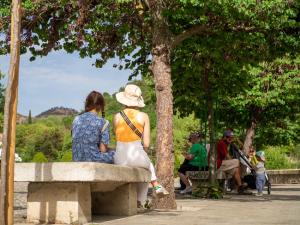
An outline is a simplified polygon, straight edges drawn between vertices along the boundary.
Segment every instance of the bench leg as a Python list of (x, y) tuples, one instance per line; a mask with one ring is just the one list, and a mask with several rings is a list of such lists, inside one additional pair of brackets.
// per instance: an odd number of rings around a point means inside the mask
[(131, 183), (129, 184), (125, 184), (121, 186), (110, 192), (96, 192), (92, 193), (92, 206), (93, 214), (98, 215), (107, 215), (124, 216), (128, 216), (137, 214), (137, 189), (135, 183)]
[(35, 223), (52, 223), (75, 224), (82, 224), (91, 221), (91, 199), (90, 184), (78, 183), (55, 183), (30, 183), (28, 187), (27, 210), (27, 221)]

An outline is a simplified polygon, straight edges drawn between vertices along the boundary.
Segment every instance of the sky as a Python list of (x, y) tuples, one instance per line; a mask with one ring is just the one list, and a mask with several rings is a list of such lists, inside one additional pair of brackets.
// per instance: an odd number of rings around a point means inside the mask
[[(107, 92), (111, 94), (117, 92), (119, 88), (126, 85), (129, 76), (131, 72), (130, 70), (119, 70), (112, 65), (120, 62), (115, 59), (110, 60), (102, 69), (93, 66), (94, 60), (90, 58), (81, 59), (77, 53), (71, 54), (64, 52), (51, 52), (47, 57), (38, 58), (32, 62), (29, 61), (30, 55), (26, 54), (21, 56), (19, 79), (18, 113), (28, 115), (30, 109), (34, 116), (53, 107), (60, 106), (71, 108), (78, 110), (83, 109), (84, 101), (89, 92), (95, 90), (102, 93)], [(9, 66), (9, 56), (0, 56), (0, 71), (5, 74), (8, 74)], [(7, 79), (2, 81), (6, 86)]]

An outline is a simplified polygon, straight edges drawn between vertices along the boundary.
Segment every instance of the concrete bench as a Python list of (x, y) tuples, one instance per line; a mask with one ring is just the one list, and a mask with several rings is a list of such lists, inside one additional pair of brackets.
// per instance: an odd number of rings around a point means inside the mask
[[(188, 176), (190, 180), (200, 180), (204, 181), (208, 180), (209, 176), (209, 171), (188, 171), (187, 173), (187, 177)], [(216, 175), (217, 180), (224, 180), (230, 178), (225, 176), (227, 175), (224, 172), (217, 170), (217, 177)]]
[[(189, 179), (192, 182), (193, 186), (192, 184), (193, 189), (192, 192), (199, 191), (199, 187), (200, 189), (202, 188), (204, 192), (206, 191), (209, 185), (209, 171), (189, 171), (188, 170), (187, 175)], [(220, 185), (224, 186), (223, 187), (224, 193), (226, 189), (226, 184), (227, 183), (223, 182), (231, 177), (225, 176), (227, 175), (223, 172), (218, 170), (217, 171), (216, 177)]]
[(299, 184), (300, 182), (300, 169), (282, 169), (280, 170), (267, 170), (267, 174), (272, 184)]
[(52, 223), (81, 224), (92, 221), (92, 215), (110, 215), (127, 216), (137, 214), (137, 183), (146, 183), (150, 182), (150, 172), (142, 168), (136, 168), (106, 164), (90, 162), (75, 162), (63, 163), (58, 162), (56, 163), (15, 163), (15, 182), (29, 182), (28, 188), (27, 205), (27, 221), (35, 223)]

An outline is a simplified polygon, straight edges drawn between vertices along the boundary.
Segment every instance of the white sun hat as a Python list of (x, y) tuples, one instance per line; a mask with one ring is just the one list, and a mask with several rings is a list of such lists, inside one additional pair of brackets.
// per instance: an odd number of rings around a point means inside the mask
[(143, 107), (145, 106), (144, 101), (142, 95), (141, 89), (137, 86), (132, 84), (128, 84), (130, 85), (126, 85), (124, 92), (120, 92), (116, 94), (116, 98), (118, 102), (124, 105), (129, 106), (139, 107)]

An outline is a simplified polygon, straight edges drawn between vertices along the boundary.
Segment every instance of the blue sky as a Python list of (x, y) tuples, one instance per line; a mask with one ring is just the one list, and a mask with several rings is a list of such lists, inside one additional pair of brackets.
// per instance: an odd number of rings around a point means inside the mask
[[(113, 68), (113, 64), (120, 62), (115, 59), (109, 61), (104, 67), (100, 69), (93, 66), (94, 60), (90, 58), (81, 59), (77, 54), (69, 54), (62, 51), (50, 53), (47, 57), (39, 58), (32, 62), (29, 61), (30, 54), (22, 55), (21, 58), (20, 69), (19, 92), (18, 112), (26, 116), (31, 109), (32, 115), (36, 115), (52, 107), (59, 106), (69, 107), (78, 110), (82, 109), (85, 98), (90, 91), (95, 90), (102, 92), (107, 92), (111, 94), (118, 91), (120, 87), (125, 85), (128, 81), (128, 78), (130, 74), (130, 70), (121, 71), (116, 68)], [(0, 56), (0, 69), (3, 73), (8, 74), (9, 56)], [(6, 83), (5, 79), (3, 82)]]

